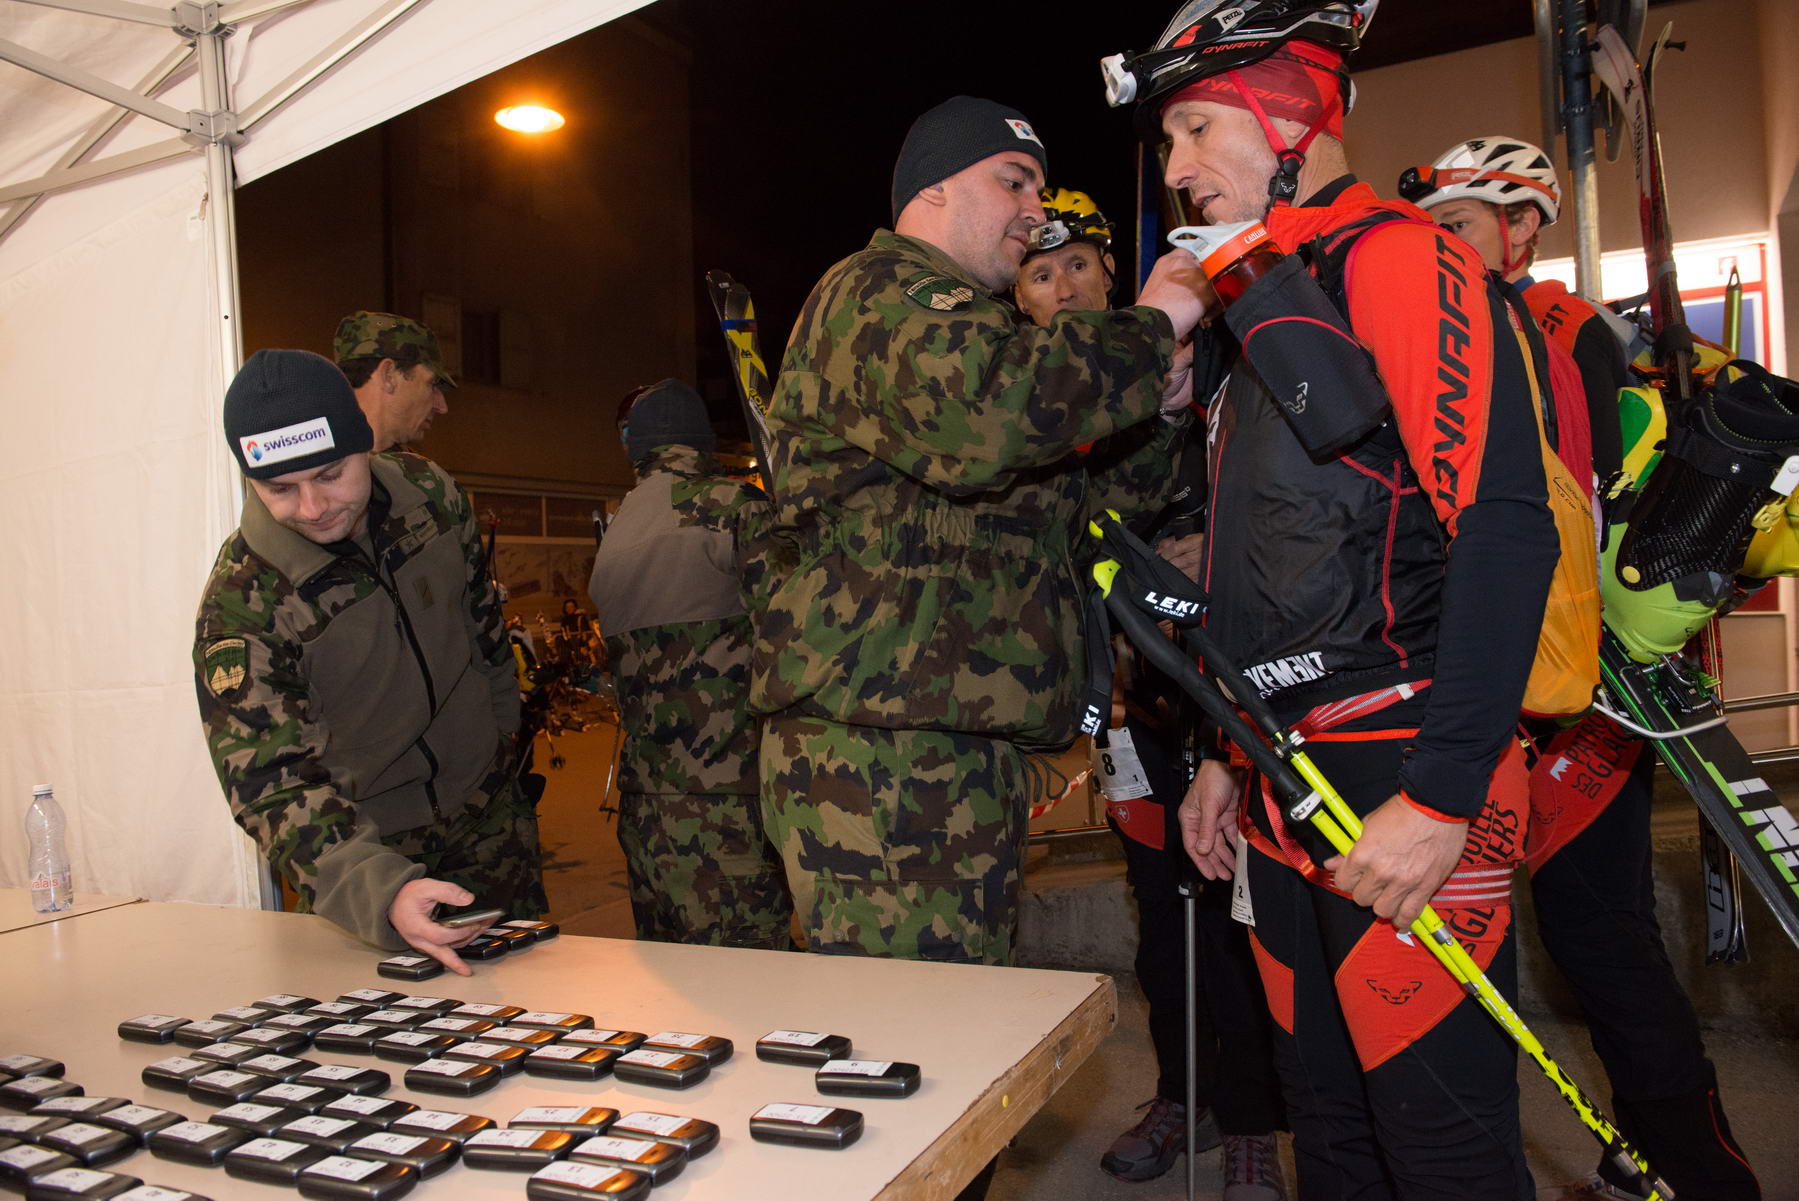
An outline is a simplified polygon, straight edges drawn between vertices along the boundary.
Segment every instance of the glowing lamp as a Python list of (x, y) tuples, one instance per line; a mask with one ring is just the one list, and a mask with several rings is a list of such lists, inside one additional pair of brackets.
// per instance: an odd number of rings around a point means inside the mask
[(536, 105), (518, 105), (500, 109), (495, 115), (496, 122), (504, 128), (526, 134), (538, 134), (550, 132), (560, 128), (565, 124), (565, 118), (554, 109)]

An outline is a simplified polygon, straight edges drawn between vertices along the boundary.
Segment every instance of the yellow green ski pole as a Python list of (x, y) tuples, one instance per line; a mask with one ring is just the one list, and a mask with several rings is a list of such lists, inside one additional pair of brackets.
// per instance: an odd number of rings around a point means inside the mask
[[(1118, 583), (1124, 566), (1116, 557), (1098, 562), (1092, 570), (1110, 612), (1126, 635), (1152, 663), (1180, 685), (1268, 779), (1284, 805), (1288, 820), (1310, 822), (1339, 854), (1348, 854), (1363, 831), (1358, 817), (1300, 747), (1301, 737), (1282, 727), (1261, 697), (1198, 624), (1186, 625), (1184, 618), (1196, 619), (1203, 614), (1203, 601), (1179, 575), (1159, 574), (1143, 596), (1149, 610), (1180, 620), (1186, 637), (1206, 664), (1206, 674), (1159, 630), (1154, 619)], [(1428, 904), (1408, 929), (1542, 1071), (1620, 1171), (1633, 1178), (1632, 1185), (1650, 1201), (1673, 1201), (1674, 1191), (1656, 1176), (1615, 1126), (1556, 1061)], [(1118, 522), (1115, 514), (1092, 523), (1090, 529), (1107, 553), (1124, 554), (1135, 562), (1156, 561), (1148, 549)]]

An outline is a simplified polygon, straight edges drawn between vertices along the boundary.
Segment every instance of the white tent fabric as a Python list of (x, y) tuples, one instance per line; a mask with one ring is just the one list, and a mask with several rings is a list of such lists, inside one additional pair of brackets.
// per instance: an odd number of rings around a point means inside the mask
[[(190, 653), (197, 592), (220, 543), (235, 523), (238, 477), (218, 429), (227, 371), (216, 328), (223, 310), (208, 247), (220, 206), (208, 202), (203, 158), (198, 152), (47, 195), (0, 243), (0, 510), (7, 515), (7, 565), (0, 580), (0, 816), (0, 887), (27, 883), (22, 818), (34, 783), (50, 781), (68, 814), (77, 891), (241, 905), (258, 903), (256, 854), (231, 821), (199, 737)], [(366, 46), (254, 126), (236, 154), (240, 180), (251, 180), (524, 56), (639, 7), (646, 0), (423, 0)], [(181, 50), (181, 39), (167, 29), (0, 0), (0, 37), (131, 89)], [(233, 107), (244, 110), (385, 4), (373, 0), (308, 0), (242, 24), (226, 44)], [(0, 63), (0, 188), (53, 171), (74, 143), (111, 105), (8, 63)], [(172, 138), (177, 131), (134, 113), (92, 154), (98, 160)], [(203, 107), (191, 65), (173, 77), (158, 98), (182, 112)]]

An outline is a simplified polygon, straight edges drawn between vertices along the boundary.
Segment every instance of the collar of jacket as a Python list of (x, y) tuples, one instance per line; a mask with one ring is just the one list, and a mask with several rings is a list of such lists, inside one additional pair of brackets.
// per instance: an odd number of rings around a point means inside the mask
[(923, 240), (880, 228), (870, 240), (869, 249), (897, 251), (913, 259), (919, 260), (930, 269), (973, 287), (980, 295), (991, 296), (992, 292), (972, 279), (965, 268), (943, 250)]
[(713, 451), (705, 451), (683, 444), (668, 444), (655, 449), (640, 462), (638, 473), (640, 479), (654, 472), (663, 471), (687, 478), (727, 475), (728, 471)]
[[(240, 531), (251, 551), (293, 584), (300, 584), (338, 560), (340, 556), (331, 550), (276, 522), (254, 488), (247, 487)], [(406, 514), (426, 501), (425, 495), (407, 480), (397, 461), (386, 453), (370, 455), (372, 485), (384, 488), (390, 500), (389, 515)]]

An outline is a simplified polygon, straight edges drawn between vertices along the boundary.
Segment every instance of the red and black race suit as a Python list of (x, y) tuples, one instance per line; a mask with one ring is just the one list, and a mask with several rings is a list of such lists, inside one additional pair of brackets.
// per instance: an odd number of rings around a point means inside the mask
[(1549, 510), (1532, 405), (1538, 400), (1518, 342), (1518, 318), (1488, 283), (1477, 253), (1408, 204), (1380, 201), (1366, 184), (1341, 179), (1309, 206), (1273, 209), (1266, 223), (1275, 242), (1288, 251), (1382, 210), (1402, 214), (1362, 235), (1349, 254), (1344, 289), (1350, 326), (1371, 355), (1391, 401), (1392, 420), (1347, 452), (1317, 463), (1305, 454), (1252, 369), (1240, 360), (1211, 415), (1211, 493), (1205, 582), (1211, 597), (1207, 627), (1286, 719), (1324, 702), (1403, 682), (1433, 679), (1427, 711), (1398, 771), (1398, 786), (1414, 801), (1457, 819), (1474, 816), (1486, 798), (1490, 775), (1517, 719), (1558, 546)]

